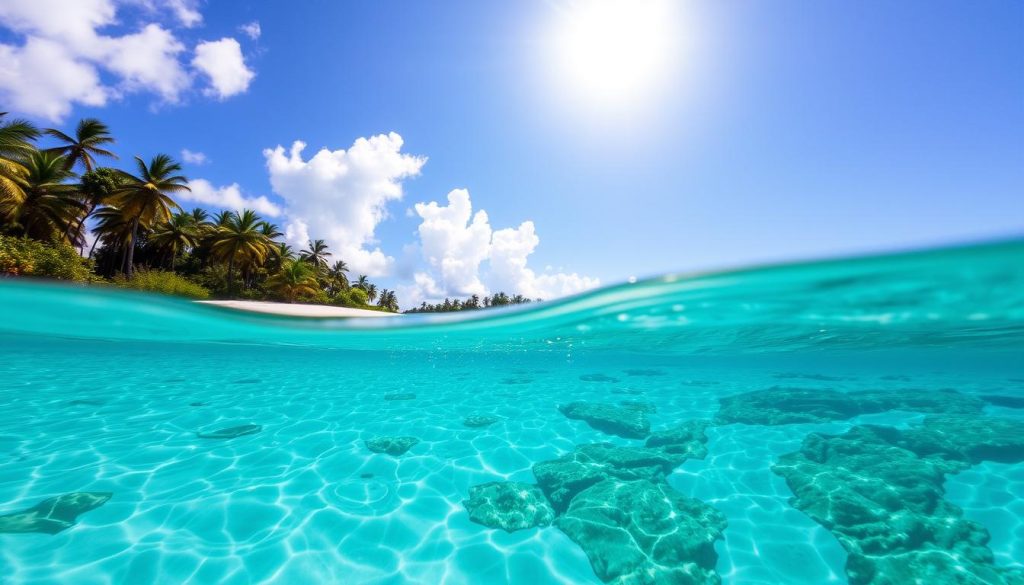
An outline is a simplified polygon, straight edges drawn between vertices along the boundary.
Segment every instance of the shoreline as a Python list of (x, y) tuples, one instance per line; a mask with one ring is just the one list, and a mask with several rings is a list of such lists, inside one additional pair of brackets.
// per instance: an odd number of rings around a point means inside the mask
[(397, 317), (402, 314), (379, 311), (324, 305), (283, 303), (264, 301), (223, 300), (214, 300), (210, 301), (193, 301), (202, 304), (241, 311), (284, 316), (322, 318), (364, 318)]

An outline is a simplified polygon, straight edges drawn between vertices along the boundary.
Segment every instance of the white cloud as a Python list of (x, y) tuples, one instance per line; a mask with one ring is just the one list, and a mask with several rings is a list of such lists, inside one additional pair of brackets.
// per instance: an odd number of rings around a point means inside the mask
[(522, 294), (527, 297), (549, 299), (574, 294), (599, 285), (598, 279), (580, 275), (576, 273), (546, 273), (538, 275), (528, 267), (528, 256), (532, 254), (540, 242), (533, 221), (525, 221), (517, 228), (508, 228), (495, 231), (492, 237), (490, 256), (490, 282), (495, 290), (504, 290), (510, 293)]
[(73, 103), (94, 106), (106, 105), (109, 91), (102, 86), (98, 73), (92, 66), (78, 61), (60, 44), (45, 39), (30, 37), (23, 47), (0, 44), (0, 101), (8, 103), (7, 107), (15, 111), (38, 116), (51, 120), (60, 120), (70, 112)]
[[(17, 40), (0, 45), (0, 102), (7, 102), (16, 113), (58, 121), (67, 116), (75, 105), (102, 106), (131, 93), (153, 93), (164, 103), (178, 103), (194, 82), (180, 59), (187, 48), (169, 29), (155, 23), (145, 24), (136, 30), (117, 35), (106, 33), (110, 27), (131, 22), (118, 13), (125, 6), (143, 8), (143, 16), (171, 15), (181, 26), (192, 27), (203, 21), (196, 0), (1, 0), (0, 5), (0, 28), (9, 30)], [(244, 63), (236, 40), (222, 39), (206, 50), (211, 55), (201, 60), (201, 71), (211, 78), (210, 94), (223, 98), (245, 90), (254, 74)]]
[(253, 21), (253, 22), (245, 24), (239, 27), (239, 30), (253, 40), (258, 40), (261, 35), (261, 27), (259, 21)]
[(270, 179), (274, 192), (286, 201), (289, 239), (303, 246), (310, 237), (325, 239), (332, 249), (335, 258), (346, 260), (355, 272), (376, 276), (387, 275), (395, 260), (375, 245), (375, 228), (387, 216), (386, 203), (402, 199), (403, 194), (402, 183), (404, 179), (418, 175), (426, 159), (402, 153), (403, 140), (397, 133), (357, 139), (348, 150), (321, 150), (308, 160), (301, 158), (306, 143), (295, 141), (288, 152), (281, 146), (264, 150)]
[(547, 273), (538, 275), (528, 265), (528, 258), (540, 243), (533, 221), (525, 221), (516, 228), (492, 230), (486, 212), (481, 210), (473, 214), (470, 196), (465, 189), (456, 189), (448, 194), (446, 207), (435, 202), (415, 204), (415, 210), (422, 220), (418, 230), (424, 268), (415, 274), (413, 283), (399, 288), (404, 302), (415, 305), (424, 300), (435, 301), (444, 297), (465, 297), (472, 294), (483, 295), (501, 291), (511, 294), (521, 294), (528, 297), (549, 299), (576, 293), (599, 285), (598, 279), (571, 273)]
[(245, 92), (256, 74), (246, 66), (240, 45), (236, 39), (226, 37), (216, 41), (201, 42), (196, 47), (192, 65), (208, 77), (211, 86), (203, 93), (222, 99)]
[(170, 8), (182, 25), (187, 28), (191, 28), (197, 26), (202, 23), (203, 18), (197, 9), (198, 4), (197, 0), (165, 0), (166, 5)]
[(192, 151), (186, 148), (181, 150), (181, 156), (185, 163), (200, 166), (208, 163), (209, 159), (205, 153), (196, 151)]
[(485, 211), (478, 211), (471, 219), (472, 209), (469, 193), (464, 189), (455, 189), (447, 195), (448, 206), (441, 206), (436, 202), (415, 204), (415, 211), (423, 219), (418, 230), (423, 255), (429, 266), (439, 272), (446, 289), (457, 295), (485, 294), (485, 288), (479, 277), (480, 264), (488, 257), (492, 231)]
[(195, 179), (188, 182), (192, 192), (186, 191), (175, 196), (182, 201), (189, 201), (214, 208), (235, 211), (245, 209), (252, 209), (264, 216), (271, 217), (278, 217), (282, 210), (265, 196), (251, 197), (244, 196), (239, 185), (235, 183), (218, 188), (205, 179)]
[(198, 11), (199, 0), (115, 0), (121, 4), (141, 8), (150, 16), (158, 16), (168, 12), (173, 16), (177, 23), (186, 28), (193, 28), (203, 23), (203, 15)]
[(96, 39), (96, 28), (112, 24), (116, 21), (116, 6), (114, 0), (77, 0), (70, 2), (63, 0), (4, 0), (0, 5), (0, 23), (15, 32), (32, 36), (44, 37), (61, 41), (68, 46), (81, 50), (86, 50), (88, 45)]
[(99, 41), (104, 53), (103, 60), (105, 68), (119, 75), (121, 79), (120, 89), (129, 92), (144, 90), (158, 94), (168, 103), (178, 102), (180, 94), (190, 86), (191, 80), (177, 59), (177, 55), (185, 49), (184, 45), (177, 40), (172, 33), (155, 24), (149, 24), (139, 32), (115, 38), (101, 37)]

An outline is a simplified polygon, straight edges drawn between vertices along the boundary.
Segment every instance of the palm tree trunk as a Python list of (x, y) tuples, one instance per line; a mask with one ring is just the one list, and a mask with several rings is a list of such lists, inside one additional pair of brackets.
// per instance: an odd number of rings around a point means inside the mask
[(233, 255), (229, 258), (228, 275), (228, 296), (230, 299), (232, 295), (233, 283), (234, 257)]
[(120, 251), (120, 264), (116, 269), (111, 265), (111, 272), (112, 274), (116, 273), (116, 270), (123, 272), (127, 256), (128, 251), (128, 247), (126, 243), (122, 241)]
[(125, 260), (125, 264), (123, 268), (123, 272), (128, 279), (132, 277), (135, 243), (139, 224), (139, 217), (134, 217), (132, 224), (132, 229)]
[(88, 258), (92, 258), (95, 248), (97, 244), (101, 238), (101, 236), (97, 234), (97, 236), (94, 240), (89, 252)]

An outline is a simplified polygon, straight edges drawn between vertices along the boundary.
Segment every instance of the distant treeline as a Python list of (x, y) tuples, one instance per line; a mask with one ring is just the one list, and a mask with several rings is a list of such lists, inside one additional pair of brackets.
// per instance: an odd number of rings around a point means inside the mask
[(478, 309), (530, 303), (534, 301), (519, 294), (511, 296), (503, 292), (499, 292), (493, 295), (481, 297), (475, 294), (464, 300), (445, 298), (443, 302), (432, 304), (424, 302), (418, 307), (405, 311), (407, 313), (425, 313), (448, 312)]

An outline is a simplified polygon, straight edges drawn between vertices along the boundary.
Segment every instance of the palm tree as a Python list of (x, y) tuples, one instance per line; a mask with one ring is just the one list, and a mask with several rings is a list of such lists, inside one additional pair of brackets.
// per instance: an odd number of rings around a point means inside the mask
[(285, 262), (279, 271), (267, 280), (267, 286), (272, 290), (283, 297), (289, 302), (294, 302), (297, 296), (304, 294), (315, 294), (320, 288), (313, 270), (308, 264), (300, 261), (289, 260)]
[(277, 248), (274, 252), (277, 257), (284, 259), (291, 260), (295, 259), (295, 253), (292, 247), (286, 243), (279, 243)]
[(92, 171), (95, 164), (94, 155), (118, 158), (114, 153), (100, 146), (115, 143), (107, 126), (99, 120), (92, 118), (81, 119), (77, 126), (74, 138), (56, 129), (47, 129), (45, 133), (65, 143), (60, 146), (50, 149), (65, 156), (65, 162), (67, 170), (71, 170), (80, 161), (83, 165), (86, 172)]
[(215, 257), (228, 262), (228, 294), (232, 294), (234, 281), (234, 268), (236, 264), (244, 268), (254, 263), (263, 263), (270, 252), (272, 244), (260, 230), (261, 219), (255, 211), (246, 209), (240, 213), (232, 212), (223, 225), (218, 226), (217, 232), (212, 236), (211, 251)]
[(107, 206), (99, 209), (94, 216), (98, 222), (92, 231), (96, 237), (88, 257), (92, 257), (97, 243), (102, 240), (109, 244), (114, 244), (119, 248), (123, 247), (129, 239), (131, 228), (131, 221), (119, 208)]
[(285, 234), (279, 231), (279, 227), (276, 225), (266, 221), (262, 221), (260, 225), (260, 232), (270, 240), (275, 240)]
[(74, 237), (82, 241), (84, 246), (85, 237), (84, 226), (91, 215), (101, 206), (107, 203), (111, 196), (121, 185), (123, 175), (116, 169), (105, 167), (100, 167), (82, 174), (79, 190), (81, 195), (81, 199), (85, 206), (85, 212), (80, 219), (77, 225), (69, 228), (74, 230)]
[(196, 207), (191, 210), (190, 214), (195, 224), (200, 225), (206, 223), (210, 217), (208, 212), (202, 208)]
[(160, 224), (156, 227), (149, 240), (158, 250), (162, 250), (168, 262), (169, 268), (173, 269), (175, 260), (182, 250), (192, 248), (196, 246), (201, 236), (201, 225), (197, 224), (193, 215), (189, 213), (180, 212), (173, 215), (169, 221)]
[[(24, 161), (35, 149), (31, 142), (39, 136), (39, 132), (33, 125), (23, 120), (2, 121), (7, 112), (0, 112), (0, 205), (4, 208), (19, 205), (25, 196), (19, 181), (28, 173), (24, 165)], [(6, 219), (2, 210), (0, 210), (0, 219)]]
[(353, 288), (360, 288), (366, 292), (370, 284), (367, 275), (359, 275), (357, 281)]
[(15, 231), (31, 238), (42, 240), (61, 239), (66, 240), (69, 231), (84, 211), (85, 206), (79, 199), (78, 186), (66, 182), (75, 175), (66, 169), (64, 157), (54, 151), (32, 151), (22, 164), (25, 172), (16, 179), (23, 197), (19, 200), (11, 199), (3, 204), (2, 213)]
[(330, 269), (328, 276), (330, 277), (332, 293), (348, 288), (349, 284), (347, 274), (349, 269), (346, 263), (342, 260), (337, 260)]
[(368, 301), (373, 302), (377, 297), (378, 293), (377, 286), (371, 283), (366, 286), (365, 290), (367, 294)]
[(190, 191), (185, 177), (178, 174), (182, 167), (166, 154), (157, 154), (148, 165), (140, 158), (135, 156), (139, 177), (122, 171), (124, 183), (110, 198), (110, 204), (118, 208), (132, 220), (131, 234), (127, 246), (123, 271), (127, 277), (131, 278), (134, 256), (134, 249), (140, 224), (146, 227), (170, 220), (172, 210), (181, 210), (178, 205), (168, 194), (184, 191)]
[(278, 270), (287, 262), (295, 259), (295, 254), (293, 248), (286, 243), (272, 242), (269, 252), (269, 257), (271, 261), (268, 263), (268, 267), (271, 271)]
[(315, 267), (319, 272), (327, 269), (327, 257), (332, 255), (328, 250), (328, 246), (322, 239), (314, 240), (308, 242), (308, 249), (300, 252), (302, 260), (308, 262)]
[(230, 211), (223, 211), (223, 210), (214, 214), (212, 223), (216, 226), (223, 226), (227, 224), (234, 213)]
[[(396, 294), (392, 291), (384, 288), (380, 295), (380, 299), (378, 302), (378, 306), (389, 310), (395, 312), (399, 310)], [(448, 302), (447, 298), (445, 302)]]

